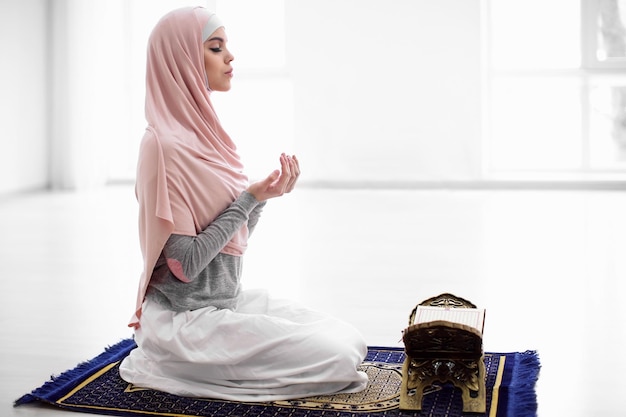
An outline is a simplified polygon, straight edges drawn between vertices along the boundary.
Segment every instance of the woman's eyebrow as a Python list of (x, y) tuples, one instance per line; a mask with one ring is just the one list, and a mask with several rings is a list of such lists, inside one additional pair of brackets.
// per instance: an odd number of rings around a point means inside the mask
[(214, 37), (207, 40), (208, 41), (218, 41), (224, 43), (224, 39), (220, 37)]

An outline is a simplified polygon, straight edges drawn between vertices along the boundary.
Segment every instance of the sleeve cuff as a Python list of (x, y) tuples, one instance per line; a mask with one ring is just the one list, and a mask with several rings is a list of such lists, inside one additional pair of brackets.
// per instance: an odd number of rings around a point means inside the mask
[(237, 200), (237, 204), (241, 207), (249, 214), (256, 206), (260, 204), (252, 194), (246, 191), (244, 191)]

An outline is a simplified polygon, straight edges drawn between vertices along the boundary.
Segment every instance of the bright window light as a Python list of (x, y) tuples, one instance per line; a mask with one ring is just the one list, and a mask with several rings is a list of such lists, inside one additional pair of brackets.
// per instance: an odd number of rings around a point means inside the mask
[(571, 0), (491, 0), (490, 5), (492, 64), (495, 69), (536, 69), (559, 68), (577, 68), (580, 63), (580, 8), (578, 3)]
[(224, 23), (229, 40), (229, 48), (235, 57), (238, 69), (245, 70), (254, 70), (283, 69), (286, 63), (285, 52), (286, 47), (285, 36), (285, 7), (284, 0), (217, 0), (216, 11)]

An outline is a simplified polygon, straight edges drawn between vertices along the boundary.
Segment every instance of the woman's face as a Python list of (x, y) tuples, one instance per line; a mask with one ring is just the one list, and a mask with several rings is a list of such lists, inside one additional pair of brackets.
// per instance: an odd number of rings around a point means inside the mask
[(204, 59), (205, 69), (210, 89), (214, 91), (228, 91), (231, 87), (231, 80), (233, 76), (231, 63), (234, 57), (226, 47), (227, 39), (224, 28), (220, 26), (204, 43)]

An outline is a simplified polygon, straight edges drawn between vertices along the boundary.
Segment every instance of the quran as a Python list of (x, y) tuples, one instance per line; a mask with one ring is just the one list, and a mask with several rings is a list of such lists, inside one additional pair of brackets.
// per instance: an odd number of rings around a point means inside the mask
[(403, 367), (403, 377), (400, 396), (400, 410), (421, 410), (423, 398), (427, 388), (437, 383), (451, 383), (462, 391), (463, 405), (463, 412), (485, 413), (487, 408), (486, 394), (484, 356), (482, 344), (485, 311), (467, 300), (448, 293), (444, 293), (426, 300), (417, 305), (411, 313), (408, 326), (403, 333), (406, 356)]

